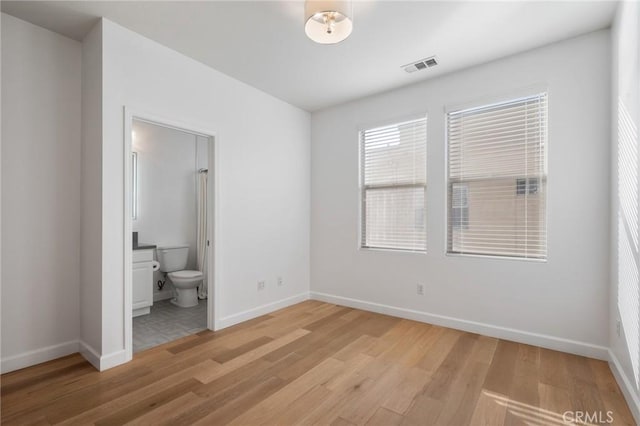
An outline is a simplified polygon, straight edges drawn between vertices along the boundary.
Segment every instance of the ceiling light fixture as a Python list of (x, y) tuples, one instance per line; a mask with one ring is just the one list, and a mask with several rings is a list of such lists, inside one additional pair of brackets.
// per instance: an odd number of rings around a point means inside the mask
[(352, 1), (322, 0), (306, 0), (305, 5), (305, 34), (312, 40), (320, 44), (334, 44), (344, 40), (351, 34), (353, 26), (352, 19), (353, 15), (352, 10)]

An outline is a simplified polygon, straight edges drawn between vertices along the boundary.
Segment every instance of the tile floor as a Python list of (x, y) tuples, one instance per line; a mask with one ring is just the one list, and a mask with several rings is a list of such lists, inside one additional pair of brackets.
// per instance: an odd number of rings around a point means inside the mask
[(191, 308), (181, 308), (174, 305), (168, 300), (154, 302), (150, 314), (133, 318), (133, 349), (134, 353), (204, 330), (207, 326), (207, 300), (200, 300), (198, 306)]

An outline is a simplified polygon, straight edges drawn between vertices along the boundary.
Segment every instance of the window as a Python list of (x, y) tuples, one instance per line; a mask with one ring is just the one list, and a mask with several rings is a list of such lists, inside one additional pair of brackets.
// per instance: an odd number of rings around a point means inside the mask
[(448, 253), (491, 255), (524, 258), (547, 259), (546, 210), (547, 95), (543, 93), (507, 102), (451, 112), (447, 113), (448, 166)]
[(425, 217), (426, 203), (426, 118), (419, 119), (367, 130), (360, 132), (361, 158), (361, 200), (362, 204), (361, 231), (361, 248), (378, 248), (417, 251), (426, 251), (426, 222)]
[(536, 194), (538, 186), (537, 182), (538, 182), (537, 178), (521, 178), (516, 180), (516, 191), (517, 195)]
[(468, 186), (465, 184), (453, 184), (452, 186), (451, 226), (455, 229), (459, 229), (468, 228)]

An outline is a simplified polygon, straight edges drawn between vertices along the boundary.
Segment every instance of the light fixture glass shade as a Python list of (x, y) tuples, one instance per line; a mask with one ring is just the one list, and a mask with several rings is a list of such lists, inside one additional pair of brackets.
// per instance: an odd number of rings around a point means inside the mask
[(310, 39), (321, 44), (335, 44), (345, 39), (351, 34), (353, 26), (352, 19), (352, 1), (306, 0), (305, 5), (305, 32)]

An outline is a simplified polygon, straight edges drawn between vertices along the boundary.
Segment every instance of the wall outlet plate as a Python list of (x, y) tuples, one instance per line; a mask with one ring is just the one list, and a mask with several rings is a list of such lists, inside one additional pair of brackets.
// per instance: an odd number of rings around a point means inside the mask
[(277, 279), (277, 284), (278, 286), (282, 286), (283, 284), (283, 278), (280, 276), (278, 276)]
[(424, 295), (424, 285), (422, 284), (417, 284), (416, 289), (416, 293), (419, 295)]
[(263, 280), (259, 281), (258, 280), (257, 286), (257, 290), (260, 291), (264, 290), (265, 288), (266, 282)]
[(618, 319), (616, 322), (616, 333), (619, 338), (621, 334), (621, 321)]

